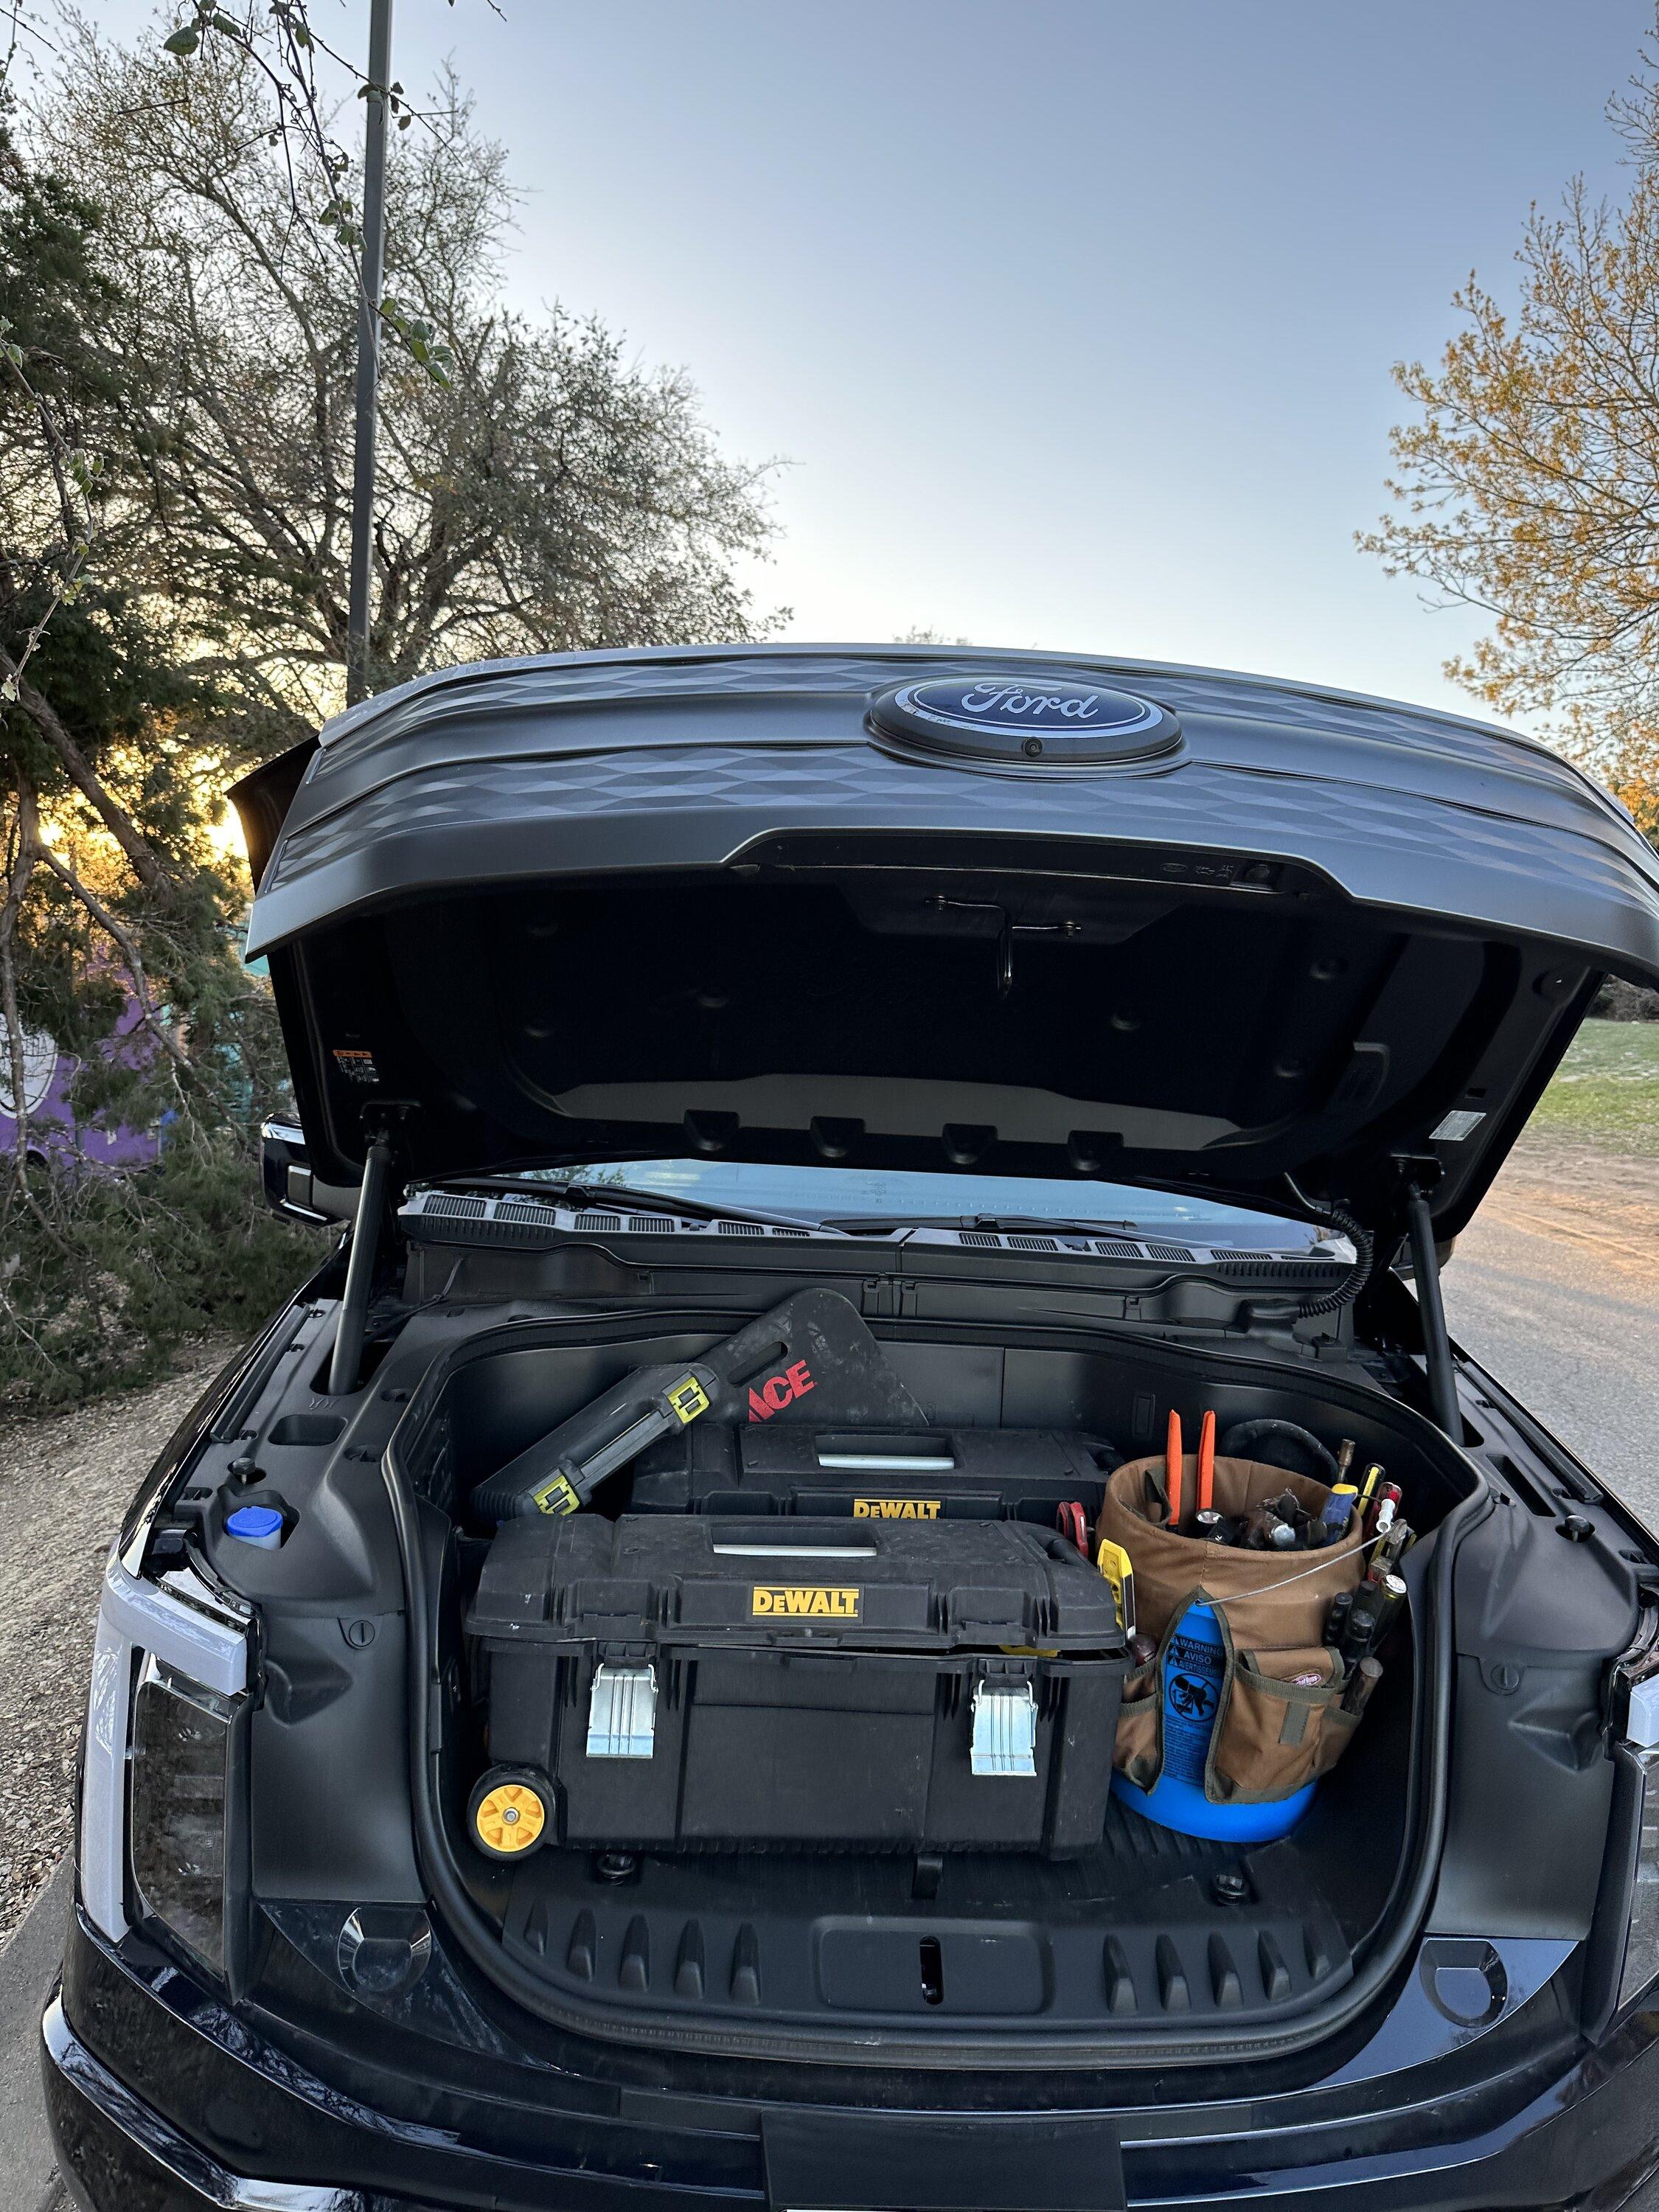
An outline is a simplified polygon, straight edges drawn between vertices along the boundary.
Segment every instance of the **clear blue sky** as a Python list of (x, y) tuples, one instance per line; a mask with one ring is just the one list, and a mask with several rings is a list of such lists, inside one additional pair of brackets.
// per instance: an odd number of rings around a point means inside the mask
[[(919, 623), (986, 643), (1100, 650), (1266, 670), (1432, 702), (1461, 703), (1438, 665), (1477, 631), (1462, 613), (1431, 613), (1351, 543), (1381, 507), (1395, 358), (1436, 352), (1450, 330), (1449, 295), (1473, 266), (1503, 291), (1530, 200), (1552, 201), (1573, 170), (1617, 192), (1624, 174), (1602, 106), (1633, 65), (1651, 0), (397, 0), (397, 73), (413, 90), (451, 53), (526, 195), (509, 292), (524, 307), (555, 299), (620, 327), (643, 359), (685, 364), (732, 452), (790, 459), (778, 486), (779, 557), (756, 581), (801, 638), (888, 638)], [(319, 25), (361, 45), (368, 0), (317, 0)], [(94, 12), (123, 28), (148, 15), (143, 0), (100, 0)]]

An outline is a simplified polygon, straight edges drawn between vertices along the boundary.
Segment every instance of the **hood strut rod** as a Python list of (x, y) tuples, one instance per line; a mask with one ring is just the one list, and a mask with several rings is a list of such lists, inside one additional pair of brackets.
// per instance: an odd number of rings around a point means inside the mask
[(1454, 1366), (1443, 1299), (1438, 1259), (1428, 1199), (1421, 1187), (1414, 1183), (1409, 1187), (1407, 1201), (1408, 1235), (1424, 1340), (1431, 1404), (1435, 1421), (1455, 1443), (1462, 1443), (1462, 1426), (1457, 1406)]
[(347, 1274), (338, 1326), (331, 1357), (328, 1383), (330, 1395), (344, 1395), (356, 1388), (363, 1351), (368, 1305), (391, 1173), (392, 1149), (384, 1134), (373, 1142), (367, 1154), (348, 1260)]

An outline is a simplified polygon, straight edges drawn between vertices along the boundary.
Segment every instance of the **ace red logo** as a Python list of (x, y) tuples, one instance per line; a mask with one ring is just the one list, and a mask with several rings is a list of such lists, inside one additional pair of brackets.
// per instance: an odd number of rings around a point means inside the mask
[(751, 1388), (749, 1395), (750, 1422), (766, 1421), (816, 1387), (804, 1360), (792, 1364), (787, 1370), (767, 1378), (758, 1388)]

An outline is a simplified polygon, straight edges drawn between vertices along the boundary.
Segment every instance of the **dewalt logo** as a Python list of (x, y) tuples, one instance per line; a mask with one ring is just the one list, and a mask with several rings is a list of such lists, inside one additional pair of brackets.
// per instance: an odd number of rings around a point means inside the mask
[(855, 1587), (757, 1585), (751, 1587), (750, 1618), (761, 1619), (789, 1618), (855, 1621), (860, 1618), (862, 1590)]
[(853, 1503), (854, 1518), (931, 1520), (941, 1517), (942, 1500), (937, 1499), (890, 1497), (855, 1498)]

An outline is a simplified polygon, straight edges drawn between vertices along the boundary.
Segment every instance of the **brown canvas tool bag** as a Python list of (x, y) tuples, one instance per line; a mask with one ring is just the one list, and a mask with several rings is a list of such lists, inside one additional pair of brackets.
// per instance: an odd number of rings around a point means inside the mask
[[(1343, 1668), (1339, 1656), (1323, 1641), (1332, 1598), (1358, 1587), (1363, 1573), (1363, 1532), (1357, 1520), (1340, 1542), (1318, 1553), (1254, 1552), (1208, 1544), (1158, 1524), (1168, 1507), (1160, 1456), (1127, 1462), (1109, 1478), (1096, 1533), (1125, 1548), (1133, 1567), (1137, 1626), (1159, 1641), (1158, 1656), (1126, 1681), (1115, 1740), (1115, 1764), (1139, 1788), (1151, 1788), (1162, 1771), (1163, 1661), (1182, 1616), (1194, 1601), (1211, 1605), (1220, 1625), (1226, 1660), (1219, 1711), (1208, 1749), (1204, 1791), (1215, 1802), (1269, 1802), (1289, 1796), (1330, 1769), (1352, 1737), (1357, 1717), (1342, 1711)], [(1217, 1459), (1212, 1494), (1216, 1509), (1234, 1516), (1289, 1488), (1317, 1516), (1329, 1493), (1327, 1486), (1261, 1462)], [(1197, 1460), (1188, 1457), (1183, 1470), (1183, 1493), (1194, 1495)]]

